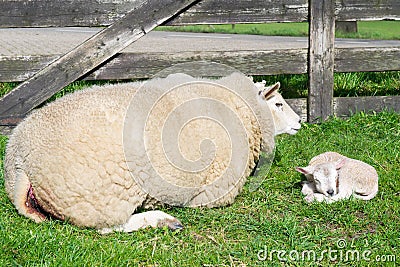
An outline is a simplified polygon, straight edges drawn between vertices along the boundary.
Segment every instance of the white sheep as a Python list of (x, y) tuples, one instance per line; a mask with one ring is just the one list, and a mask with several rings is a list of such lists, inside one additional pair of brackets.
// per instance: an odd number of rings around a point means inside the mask
[[(164, 203), (179, 206), (203, 206), (212, 207), (230, 204), (241, 190), (259, 157), (260, 148), (271, 154), (274, 148), (274, 135), (282, 133), (296, 134), (300, 127), (299, 118), (278, 93), (279, 84), (259, 89), (248, 77), (236, 73), (218, 80), (197, 79), (183, 74), (176, 74), (143, 83), (139, 82), (92, 87), (63, 97), (33, 112), (15, 128), (8, 142), (4, 164), (6, 191), (19, 213), (37, 222), (41, 222), (50, 216), (62, 220), (66, 220), (78, 226), (100, 229), (103, 234), (112, 231), (123, 231), (128, 232), (149, 226), (156, 227), (165, 226), (175, 229), (182, 227), (180, 221), (162, 211), (150, 211), (138, 214), (133, 213), (139, 209), (155, 208)], [(164, 156), (168, 152), (162, 140), (163, 132), (159, 130), (167, 125), (167, 116), (185, 105), (185, 101), (211, 98), (226, 106), (229, 114), (234, 114), (236, 118), (228, 118), (227, 124), (236, 119), (244, 130), (247, 157), (243, 158), (245, 164), (243, 173), (231, 173), (226, 170), (233, 152), (229, 141), (237, 133), (233, 132), (223, 140), (225, 130), (239, 125), (226, 125), (218, 128), (208, 120), (198, 123), (199, 115), (184, 125), (173, 125), (177, 120), (203, 108), (209, 108), (211, 113), (219, 113), (209, 106), (193, 104), (190, 109), (181, 110), (172, 122), (171, 130), (179, 129), (179, 151), (194, 163), (209, 156), (203, 148), (204, 132), (212, 135), (215, 151), (210, 150), (214, 158), (205, 168), (195, 172), (181, 172)], [(131, 131), (138, 120), (146, 120), (142, 132)], [(157, 169), (156, 174), (161, 173), (163, 180), (155, 180), (151, 172), (152, 168)], [(170, 184), (185, 191), (173, 192), (165, 186)], [(144, 143), (146, 155), (139, 154), (139, 143)], [(147, 104), (153, 104), (150, 111), (144, 111)], [(227, 172), (227, 178), (220, 178), (222, 172)]]
[(303, 184), (302, 192), (305, 196), (305, 200), (308, 202), (316, 201), (321, 202), (325, 201), (329, 203), (348, 198), (353, 197), (364, 200), (369, 200), (376, 196), (378, 189), (378, 175), (376, 171), (372, 166), (361, 161), (349, 158), (335, 152), (327, 152), (316, 156), (312, 159), (307, 167), (297, 167), (296, 170), (305, 175), (307, 179)]

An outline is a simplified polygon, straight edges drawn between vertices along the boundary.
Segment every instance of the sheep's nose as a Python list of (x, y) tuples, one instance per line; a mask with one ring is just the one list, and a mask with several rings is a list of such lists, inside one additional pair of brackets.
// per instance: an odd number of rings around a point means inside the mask
[(326, 192), (331, 196), (334, 194), (334, 190), (332, 189), (330, 189)]

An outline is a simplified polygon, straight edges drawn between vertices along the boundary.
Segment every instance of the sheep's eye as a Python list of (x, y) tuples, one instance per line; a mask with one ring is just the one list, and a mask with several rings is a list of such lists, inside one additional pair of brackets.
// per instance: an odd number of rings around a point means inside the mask
[(282, 110), (283, 108), (283, 103), (277, 103), (275, 104), (278, 109)]

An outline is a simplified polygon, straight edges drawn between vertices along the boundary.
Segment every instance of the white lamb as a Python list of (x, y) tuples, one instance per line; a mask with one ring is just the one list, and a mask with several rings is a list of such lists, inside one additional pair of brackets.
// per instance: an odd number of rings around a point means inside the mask
[[(274, 147), (274, 135), (284, 133), (295, 134), (300, 128), (299, 118), (278, 93), (279, 83), (265, 88), (260, 84), (255, 85), (250, 78), (235, 73), (227, 77), (216, 80), (201, 79), (206, 88), (194, 78), (181, 74), (171, 75), (163, 79), (155, 79), (146, 83), (148, 98), (159, 92), (165, 92), (165, 88), (173, 88), (187, 82), (191, 89), (183, 91), (161, 105), (155, 106), (148, 118), (149, 136), (146, 140), (150, 157), (155, 157), (151, 162), (141, 155), (136, 155), (135, 147), (127, 149), (123, 134), (127, 127), (125, 120), (137, 116), (132, 110), (132, 98), (138, 96), (138, 89), (145, 84), (140, 82), (102, 86), (95, 86), (63, 97), (33, 112), (14, 129), (6, 149), (5, 165), (5, 186), (9, 197), (16, 207), (19, 213), (37, 222), (42, 222), (49, 216), (62, 220), (66, 220), (78, 226), (102, 229), (102, 234), (114, 231), (123, 231), (128, 232), (149, 226), (156, 227), (167, 226), (173, 229), (182, 228), (180, 221), (161, 211), (150, 211), (138, 214), (133, 214), (139, 209), (160, 207), (160, 200), (147, 192), (138, 182), (135, 171), (139, 170), (138, 175), (145, 181), (150, 180), (149, 169), (156, 165), (168, 181), (188, 190), (194, 188), (185, 199), (176, 193), (176, 201), (169, 199), (167, 204), (195, 207), (200, 206), (214, 207), (230, 204), (241, 190), (259, 157), (260, 149), (272, 154)], [(186, 173), (179, 175), (176, 168), (163, 158), (165, 153), (160, 147), (160, 123), (156, 121), (180, 106), (184, 94), (189, 97), (208, 99), (212, 97), (226, 104), (242, 123), (247, 136), (245, 140), (249, 145), (246, 171), (238, 177), (233, 174), (216, 186), (212, 186), (224, 170), (231, 155), (230, 149), (222, 142), (222, 149), (215, 151), (215, 158), (208, 168), (196, 174)], [(204, 156), (195, 148), (203, 138), (202, 133), (207, 130), (218, 141), (224, 133), (214, 132), (212, 127), (205, 128), (195, 122), (182, 129), (182, 133), (189, 127), (188, 134), (182, 134), (182, 142), (178, 148), (189, 158), (195, 160)], [(157, 183), (151, 186), (162, 195), (175, 195)], [(247, 97), (248, 105), (225, 87), (237, 90)], [(222, 90), (208, 90), (210, 83), (221, 85)], [(141, 112), (141, 103), (146, 104), (144, 99), (138, 102), (137, 112)], [(129, 133), (134, 139), (137, 133)]]
[(321, 202), (325, 201), (329, 203), (348, 198), (353, 197), (364, 200), (369, 200), (376, 196), (378, 189), (378, 175), (376, 171), (372, 166), (361, 161), (349, 158), (335, 152), (327, 152), (322, 154), (318, 155), (311, 159), (308, 167), (297, 167), (296, 170), (305, 175), (307, 179), (303, 184), (302, 192), (305, 196), (305, 200), (308, 202), (316, 201)]

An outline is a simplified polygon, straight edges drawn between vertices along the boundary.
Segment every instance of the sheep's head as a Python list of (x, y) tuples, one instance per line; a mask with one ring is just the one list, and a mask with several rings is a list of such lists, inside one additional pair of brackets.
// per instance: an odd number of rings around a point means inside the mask
[(322, 163), (305, 167), (298, 167), (295, 169), (306, 176), (308, 180), (313, 182), (317, 191), (329, 197), (336, 195), (338, 192), (338, 180), (339, 178), (338, 171), (344, 164), (346, 160), (344, 159), (335, 162), (330, 162)]
[(256, 83), (256, 86), (260, 89), (259, 94), (262, 100), (267, 102), (268, 106), (271, 111), (275, 127), (275, 135), (286, 133), (293, 135), (297, 133), (301, 126), (300, 123), (300, 118), (287, 103), (283, 98), (278, 92), (278, 90), (280, 87), (280, 83), (278, 82), (271, 86), (264, 87), (265, 83), (264, 81), (260, 83)]

